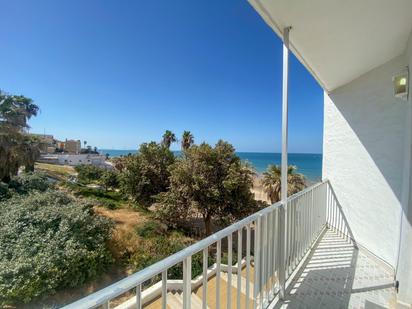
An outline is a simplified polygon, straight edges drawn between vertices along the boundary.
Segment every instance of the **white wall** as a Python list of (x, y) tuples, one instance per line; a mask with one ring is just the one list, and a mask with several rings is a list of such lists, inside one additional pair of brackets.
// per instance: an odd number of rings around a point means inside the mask
[(406, 56), (400, 56), (343, 86), (324, 97), (324, 138), (323, 161), (323, 178), (328, 178), (332, 184), (357, 242), (362, 245), (387, 262), (395, 268), (397, 263), (402, 205), (403, 176), (405, 157), (406, 124), (408, 105), (403, 101), (393, 98), (392, 76), (406, 66)]
[[(399, 260), (399, 266), (397, 275), (400, 285), (398, 299), (399, 300), (406, 303), (412, 304), (412, 176), (411, 172), (412, 150), (412, 95), (409, 95), (408, 110), (406, 114), (407, 120), (405, 132), (407, 133), (405, 143), (404, 179), (402, 224), (401, 229), (401, 242)], [(412, 31), (411, 33), (405, 55), (407, 60), (410, 74), (412, 69)], [(411, 81), (408, 85), (412, 86)]]
[(96, 165), (104, 165), (105, 161), (105, 157), (101, 155), (79, 154), (58, 154), (55, 156), (57, 156), (59, 164), (62, 164), (73, 165), (73, 166), (85, 164), (87, 165), (91, 164)]

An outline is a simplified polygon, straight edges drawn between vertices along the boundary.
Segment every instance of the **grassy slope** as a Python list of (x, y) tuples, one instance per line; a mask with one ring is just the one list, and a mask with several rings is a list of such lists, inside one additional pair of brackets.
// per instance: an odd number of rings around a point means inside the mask
[(52, 178), (59, 180), (66, 180), (71, 176), (76, 175), (76, 172), (72, 166), (63, 165), (59, 165), (43, 163), (36, 163), (35, 166), (35, 170), (45, 173), (51, 177)]

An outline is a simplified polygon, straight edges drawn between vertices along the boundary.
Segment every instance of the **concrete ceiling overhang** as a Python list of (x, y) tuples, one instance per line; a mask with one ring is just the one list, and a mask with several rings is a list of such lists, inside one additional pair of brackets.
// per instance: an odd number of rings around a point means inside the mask
[(284, 27), (293, 26), (290, 35), (290, 49), (312, 74), (326, 91), (331, 91), (353, 80), (376, 67), (400, 55), (405, 51), (412, 26), (412, 0), (248, 0), (251, 4), (271, 28), (281, 37)]

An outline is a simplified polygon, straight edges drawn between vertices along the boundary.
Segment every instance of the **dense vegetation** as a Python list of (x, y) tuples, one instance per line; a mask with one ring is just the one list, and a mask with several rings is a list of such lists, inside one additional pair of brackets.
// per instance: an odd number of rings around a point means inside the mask
[(12, 178), (8, 185), (9, 190), (12, 190), (20, 194), (24, 193), (28, 193), (32, 191), (39, 191), (43, 192), (47, 190), (50, 186), (46, 174), (37, 172), (36, 173), (32, 172), (22, 173), (19, 175)]
[(92, 165), (79, 165), (74, 168), (77, 173), (77, 178), (80, 184), (98, 184), (104, 186), (105, 190), (112, 189), (116, 189), (119, 185), (119, 176), (118, 172), (111, 170)]
[[(139, 246), (129, 260), (135, 271), (143, 269), (181, 250), (194, 243), (194, 240), (186, 236), (181, 232), (176, 230), (170, 231), (165, 229), (164, 225), (157, 221), (148, 221), (143, 224), (137, 229), (137, 233), (143, 238)], [(203, 259), (202, 252), (199, 253), (192, 256), (192, 279), (202, 273), (202, 263)], [(178, 264), (168, 269), (168, 279), (183, 279), (183, 270), (182, 263), (178, 263)], [(159, 276), (151, 279), (149, 283), (154, 283), (160, 279)], [(214, 260), (214, 256), (209, 256), (209, 265), (213, 264)]]
[(100, 181), (101, 185), (104, 187), (106, 191), (110, 189), (114, 189), (118, 188), (119, 184), (119, 176), (117, 172), (110, 170), (105, 170), (102, 174)]
[(103, 174), (104, 171), (105, 170), (101, 168), (94, 165), (89, 164), (87, 165), (79, 165), (75, 167), (75, 171), (77, 172), (77, 178), (80, 183), (84, 183), (85, 184), (99, 181)]
[(101, 273), (111, 261), (111, 256), (107, 248), (106, 243), (111, 234), (111, 223), (106, 219), (95, 215), (90, 205), (79, 202), (58, 191), (47, 189), (47, 180), (41, 175), (31, 174), (14, 178), (8, 189), (9, 197), (0, 201), (0, 304), (4, 304), (16, 302), (28, 302), (36, 297), (51, 293), (61, 288), (78, 286)]

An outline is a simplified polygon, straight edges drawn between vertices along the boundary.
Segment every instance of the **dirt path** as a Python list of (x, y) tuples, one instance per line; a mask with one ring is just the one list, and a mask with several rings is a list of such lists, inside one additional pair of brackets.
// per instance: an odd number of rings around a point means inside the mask
[(137, 224), (145, 221), (144, 216), (140, 213), (136, 211), (130, 209), (124, 208), (119, 209), (111, 210), (101, 207), (94, 207), (96, 214), (112, 219), (116, 224), (116, 229), (130, 229), (136, 227)]
[(115, 227), (113, 233), (113, 237), (110, 246), (111, 251), (116, 260), (118, 260), (136, 251), (139, 244), (139, 238), (136, 232), (137, 225), (147, 220), (144, 215), (138, 212), (131, 209), (125, 208), (111, 210), (101, 207), (94, 207), (96, 214), (103, 216), (110, 219), (115, 223)]

